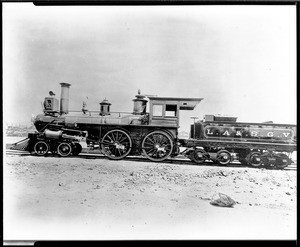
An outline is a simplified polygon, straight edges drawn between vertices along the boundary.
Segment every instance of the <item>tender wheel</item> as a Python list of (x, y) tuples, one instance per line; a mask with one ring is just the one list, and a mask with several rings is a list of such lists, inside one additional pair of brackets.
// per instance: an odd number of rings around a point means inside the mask
[(231, 154), (227, 151), (225, 150), (221, 150), (217, 152), (216, 157), (218, 163), (222, 165), (226, 165), (230, 163), (231, 159)]
[(247, 157), (247, 163), (252, 166), (255, 167), (260, 167), (262, 165), (261, 154), (258, 152), (254, 152), (250, 153)]
[(37, 155), (42, 156), (46, 154), (47, 154), (48, 150), (49, 152), (49, 147), (47, 143), (43, 141), (40, 141), (36, 143), (34, 147), (34, 150)]
[(101, 147), (104, 154), (111, 159), (117, 160), (121, 159), (125, 157), (130, 153), (132, 145), (132, 141), (130, 137), (125, 131), (121, 130), (112, 130), (108, 132), (107, 132), (102, 139), (101, 143)]
[(73, 149), (72, 154), (75, 156), (79, 154), (79, 152), (80, 154), (82, 150), (82, 146), (78, 143), (75, 143), (71, 146), (73, 146)]
[(278, 154), (276, 158), (275, 164), (277, 168), (281, 169), (285, 169), (284, 168), (291, 164), (291, 160), (289, 158), (286, 154)]
[(142, 149), (143, 153), (149, 160), (156, 161), (162, 161), (166, 159), (171, 155), (173, 148), (173, 144), (172, 140), (168, 134), (162, 131), (154, 131), (150, 133), (143, 139), (142, 144)]
[(62, 144), (61, 142), (57, 148), (57, 151), (60, 156), (65, 157), (69, 156), (71, 154), (72, 150), (72, 148), (70, 144), (63, 142)]
[(208, 155), (205, 150), (199, 149), (197, 149), (191, 153), (190, 158), (193, 161), (198, 164), (202, 164), (203, 163), (209, 158)]

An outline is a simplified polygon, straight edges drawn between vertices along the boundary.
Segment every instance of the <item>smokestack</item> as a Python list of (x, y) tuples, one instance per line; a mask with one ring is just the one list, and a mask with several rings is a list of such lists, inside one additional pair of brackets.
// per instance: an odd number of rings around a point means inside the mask
[(68, 83), (60, 83), (61, 87), (61, 91), (60, 106), (60, 113), (63, 114), (67, 114), (69, 111), (69, 87), (72, 85)]

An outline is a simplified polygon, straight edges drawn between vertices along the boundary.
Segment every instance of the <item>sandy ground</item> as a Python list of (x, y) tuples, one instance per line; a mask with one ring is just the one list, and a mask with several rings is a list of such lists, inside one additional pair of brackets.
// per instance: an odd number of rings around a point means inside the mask
[[(20, 156), (5, 155), (3, 164), (4, 186), (4, 240), (59, 240), (66, 239), (70, 240), (135, 239), (296, 239), (296, 209), (297, 187), (295, 170), (272, 170), (248, 168), (230, 167), (204, 166), (133, 161), (126, 160), (114, 161), (103, 158), (96, 159)], [(217, 207), (210, 204), (211, 197), (218, 192), (225, 193), (238, 203), (232, 208)]]

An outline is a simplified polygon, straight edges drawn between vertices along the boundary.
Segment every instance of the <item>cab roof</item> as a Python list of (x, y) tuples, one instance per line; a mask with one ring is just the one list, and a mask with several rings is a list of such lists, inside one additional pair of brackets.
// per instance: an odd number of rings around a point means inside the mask
[(169, 103), (170, 101), (175, 103), (179, 105), (179, 109), (182, 110), (194, 110), (194, 108), (204, 99), (202, 98), (192, 98), (174, 97), (164, 97), (152, 96), (148, 96), (149, 100), (152, 102), (158, 101), (160, 102), (164, 101)]

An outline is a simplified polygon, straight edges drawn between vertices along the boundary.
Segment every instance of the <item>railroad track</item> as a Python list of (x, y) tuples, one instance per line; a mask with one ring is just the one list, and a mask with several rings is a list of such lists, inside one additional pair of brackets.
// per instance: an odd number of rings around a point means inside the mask
[[(197, 164), (193, 162), (189, 159), (183, 156), (178, 156), (175, 158), (171, 158), (158, 163), (169, 164), (183, 165), (204, 166), (210, 166), (221, 167), (223, 166), (217, 164), (210, 161), (205, 162), (202, 164)], [(104, 154), (98, 153), (94, 151), (89, 152), (88, 150), (83, 150), (83, 152), (76, 156), (70, 156), (67, 158), (82, 159), (108, 159)], [(33, 156), (33, 155), (26, 151), (11, 150), (7, 149), (6, 150), (6, 155), (21, 156)], [(123, 160), (148, 162), (152, 163), (154, 162), (149, 160), (145, 157), (141, 156), (128, 156)], [(236, 161), (233, 161), (233, 162), (225, 166), (228, 167), (246, 167), (254, 169), (256, 169), (255, 167), (243, 166), (240, 162)], [(297, 170), (297, 165), (296, 163), (292, 163), (291, 165), (283, 169), (284, 170)], [(48, 154), (47, 156), (49, 157), (58, 158), (63, 158), (56, 155)], [(43, 157), (42, 155), (41, 158)], [(268, 168), (271, 169), (273, 168)]]

